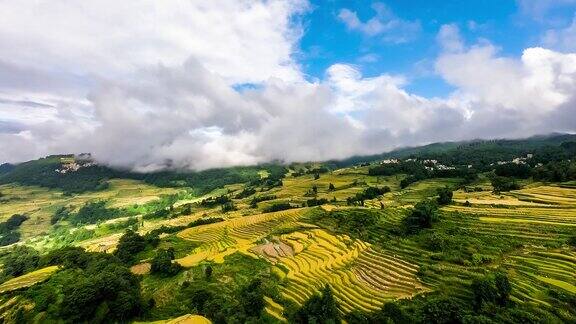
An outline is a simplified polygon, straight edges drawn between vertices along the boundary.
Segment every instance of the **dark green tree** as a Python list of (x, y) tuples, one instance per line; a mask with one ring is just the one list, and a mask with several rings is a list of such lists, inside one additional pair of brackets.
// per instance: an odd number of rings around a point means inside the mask
[(151, 273), (154, 274), (164, 276), (173, 276), (177, 274), (182, 268), (180, 264), (172, 262), (174, 259), (174, 253), (173, 249), (160, 249), (152, 260), (151, 263)]
[(415, 233), (423, 229), (427, 228), (431, 228), (438, 217), (438, 205), (434, 202), (425, 200), (418, 203), (409, 211), (407, 216), (405, 217), (403, 221), (405, 228), (408, 233)]
[(213, 267), (212, 269), (211, 265), (208, 265), (205, 269), (204, 271), (205, 277), (207, 280), (210, 280), (212, 276), (213, 271)]
[(293, 316), (292, 320), (296, 323), (306, 323), (331, 324), (340, 323), (340, 317), (336, 301), (333, 296), (332, 291), (329, 285), (326, 285), (323, 289), (320, 295), (317, 294), (313, 296), (307, 301), (304, 304)]
[(144, 250), (146, 246), (146, 240), (142, 236), (130, 229), (127, 229), (125, 233), (120, 239), (116, 250), (113, 254), (116, 256), (122, 261), (128, 264), (132, 263), (134, 261), (136, 254)]
[(39, 253), (35, 249), (25, 246), (14, 246), (10, 251), (5, 257), (3, 266), (2, 273), (4, 277), (15, 277), (19, 276), (36, 269), (39, 265), (40, 257)]
[(451, 189), (447, 187), (445, 187), (437, 190), (438, 198), (437, 196), (437, 201), (439, 205), (446, 205), (452, 203), (453, 193)]
[(265, 306), (264, 293), (262, 287), (262, 282), (259, 278), (255, 278), (247, 285), (241, 289), (240, 294), (241, 297), (240, 302), (245, 314), (249, 317), (259, 317)]

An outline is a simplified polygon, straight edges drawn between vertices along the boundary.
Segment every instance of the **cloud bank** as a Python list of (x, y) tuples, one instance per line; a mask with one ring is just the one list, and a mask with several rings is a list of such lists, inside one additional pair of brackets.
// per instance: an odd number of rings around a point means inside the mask
[(252, 164), (277, 160), (286, 162), (337, 159), (359, 154), (374, 154), (402, 146), (450, 140), (481, 138), (518, 137), (541, 133), (576, 131), (576, 54), (541, 48), (527, 48), (519, 58), (500, 56), (497, 46), (489, 43), (465, 44), (456, 25), (442, 25), (437, 38), (442, 50), (435, 60), (436, 73), (456, 89), (446, 98), (425, 98), (405, 90), (408, 81), (401, 75), (384, 74), (366, 78), (353, 64), (337, 63), (328, 68), (323, 78), (310, 81), (295, 58), (303, 29), (299, 22), (310, 7), (304, 0), (280, 1), (134, 1), (88, 0), (78, 3), (61, 0), (39, 1), (0, 2), (0, 161), (16, 162), (51, 154), (69, 152), (91, 152), (98, 161), (111, 165), (145, 171), (173, 168), (198, 170), (216, 167)]

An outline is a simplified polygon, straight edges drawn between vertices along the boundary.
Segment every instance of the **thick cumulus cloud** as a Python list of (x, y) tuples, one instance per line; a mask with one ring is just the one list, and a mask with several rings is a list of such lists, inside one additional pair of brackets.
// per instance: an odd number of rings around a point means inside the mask
[(151, 171), (165, 168), (194, 169), (253, 164), (277, 160), (285, 162), (336, 159), (358, 154), (374, 154), (400, 146), (421, 144), (439, 141), (479, 138), (518, 137), (547, 132), (576, 130), (576, 54), (562, 53), (542, 48), (528, 48), (520, 58), (502, 57), (497, 47), (489, 43), (466, 45), (454, 24), (443, 26), (437, 36), (443, 51), (436, 59), (436, 72), (457, 89), (445, 98), (426, 98), (406, 91), (407, 80), (401, 75), (383, 74), (367, 78), (352, 64), (333, 64), (323, 78), (308, 82), (293, 57), (302, 29), (297, 22), (309, 5), (302, 1), (212, 1), (208, 2), (174, 1), (167, 4), (151, 1), (123, 1), (120, 8), (101, 1), (84, 1), (80, 4), (55, 0), (49, 2), (0, 3), (0, 72), (0, 114), (0, 160), (16, 162), (49, 154), (69, 152), (92, 152), (100, 162), (141, 171)]

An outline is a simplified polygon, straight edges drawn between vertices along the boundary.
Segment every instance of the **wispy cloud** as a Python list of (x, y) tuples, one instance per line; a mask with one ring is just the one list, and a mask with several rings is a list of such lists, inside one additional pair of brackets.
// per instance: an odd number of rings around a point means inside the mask
[(367, 21), (361, 21), (358, 16), (357, 13), (346, 8), (340, 10), (338, 17), (350, 30), (358, 31), (370, 37), (380, 37), (385, 41), (391, 43), (403, 43), (411, 41), (417, 37), (421, 30), (421, 26), (419, 21), (415, 21), (405, 20), (398, 17), (383, 3), (378, 2), (373, 4), (371, 8), (375, 11), (375, 15)]

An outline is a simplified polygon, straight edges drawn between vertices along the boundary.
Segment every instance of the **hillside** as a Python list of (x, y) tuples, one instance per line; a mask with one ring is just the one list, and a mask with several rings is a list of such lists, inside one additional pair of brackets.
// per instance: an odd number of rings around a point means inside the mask
[(192, 173), (168, 171), (151, 174), (138, 174), (97, 165), (90, 160), (67, 155), (49, 157), (9, 167), (0, 176), (0, 228), (1, 248), (0, 318), (6, 322), (175, 322), (190, 320), (220, 322), (310, 322), (311, 317), (322, 323), (344, 320), (348, 323), (457, 323), (576, 322), (576, 137), (569, 134), (520, 140), (477, 141), (462, 143), (444, 143), (336, 162), (301, 163), (221, 169)]

